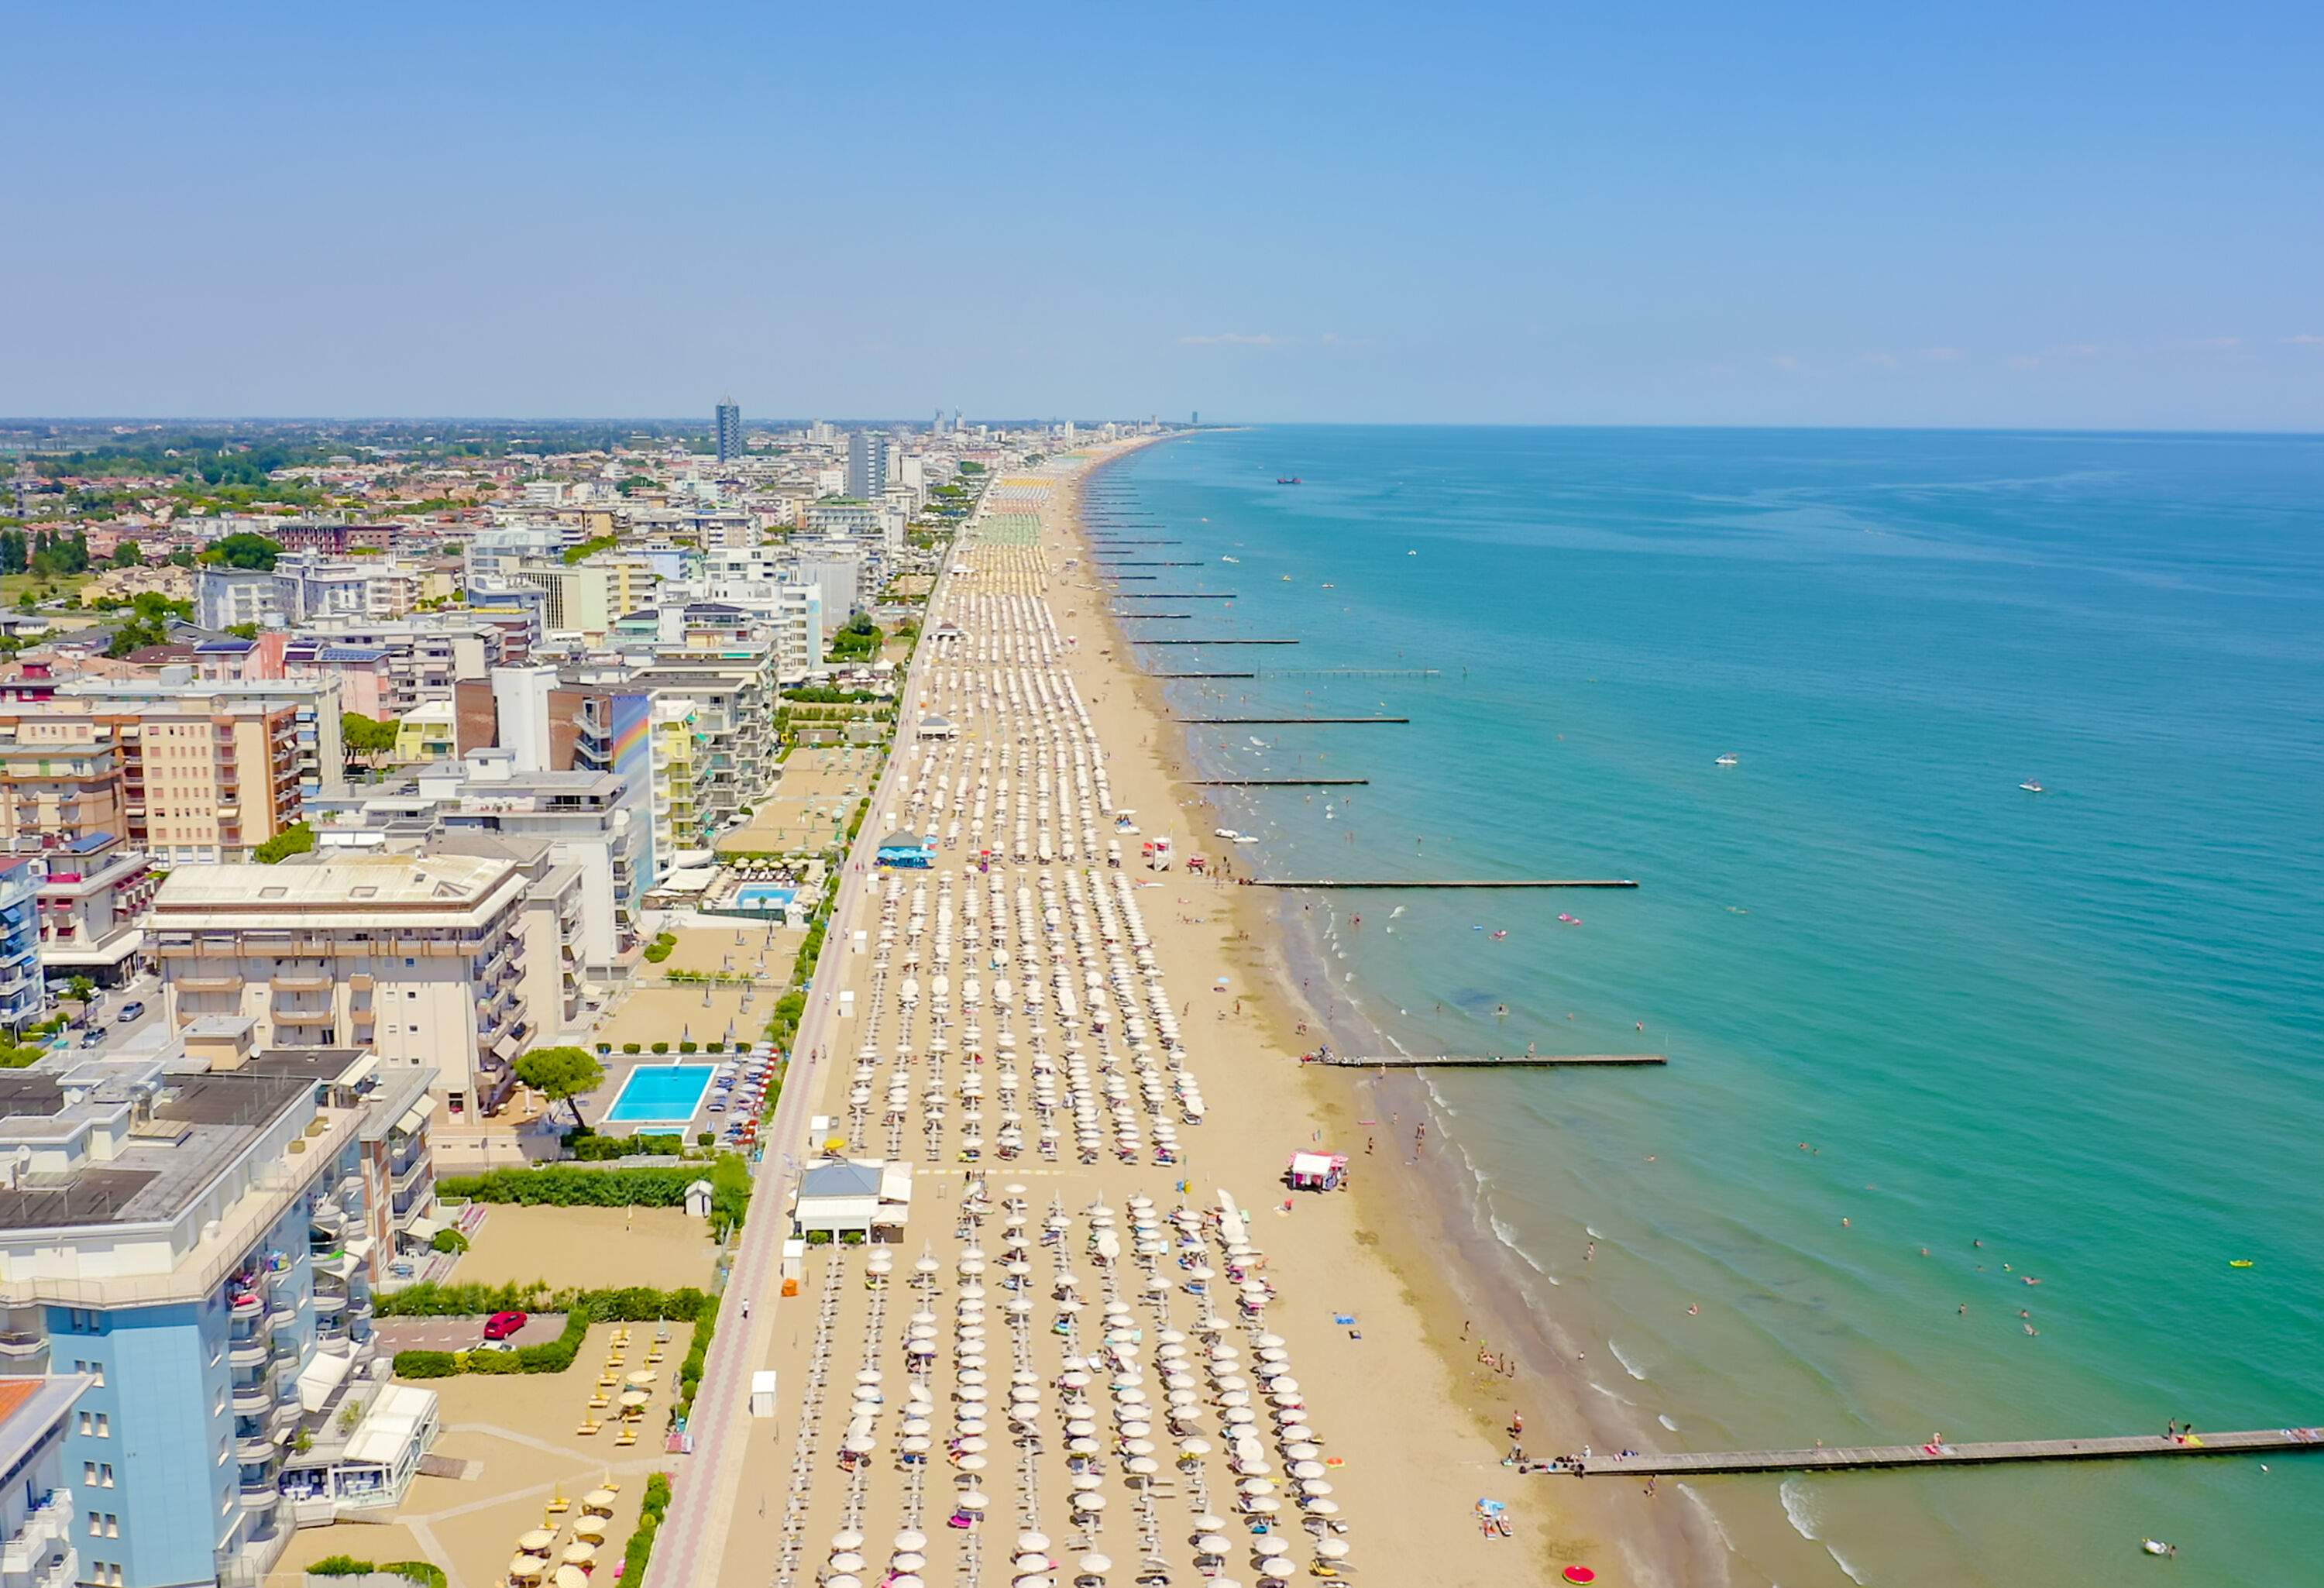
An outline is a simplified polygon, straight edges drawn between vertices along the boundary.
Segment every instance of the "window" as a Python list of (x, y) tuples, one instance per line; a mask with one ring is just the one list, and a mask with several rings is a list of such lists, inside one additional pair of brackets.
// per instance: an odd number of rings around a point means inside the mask
[(78, 1432), (83, 1436), (89, 1436), (93, 1434), (94, 1422), (93, 1414), (85, 1410), (78, 1413)]
[(110, 1438), (109, 1415), (100, 1412), (96, 1415), (96, 1436), (101, 1438)]
[(114, 1466), (108, 1463), (98, 1463), (98, 1481), (99, 1486), (109, 1488), (115, 1486)]
[(118, 1520), (116, 1513), (104, 1513), (105, 1537), (116, 1539), (119, 1536)]
[(84, 1479), (85, 1486), (93, 1487), (98, 1483), (97, 1463), (93, 1461), (84, 1461)]

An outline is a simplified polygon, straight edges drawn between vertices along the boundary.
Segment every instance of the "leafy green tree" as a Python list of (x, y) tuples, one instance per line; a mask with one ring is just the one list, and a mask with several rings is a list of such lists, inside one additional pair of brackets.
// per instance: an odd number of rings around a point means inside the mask
[(173, 566), (190, 568), (196, 565), (198, 559), (191, 550), (184, 549), (171, 550), (167, 559)]
[(28, 572), (30, 550), (27, 534), (23, 528), (12, 528), (0, 532), (0, 574), (14, 575)]
[(258, 863), (271, 864), (279, 863), (292, 855), (312, 852), (317, 845), (311, 826), (301, 821), (284, 828), (254, 849), (254, 857)]
[(374, 719), (359, 713), (342, 713), (342, 733), (344, 750), (350, 764), (361, 757), (367, 764), (375, 764), (376, 757), (394, 752), (398, 734), (398, 725), (393, 719), (383, 720)]
[(143, 566), (145, 560), (141, 545), (135, 540), (124, 540), (117, 543), (110, 559), (114, 568), (130, 568)]
[(72, 976), (68, 983), (67, 997), (85, 1004), (93, 999), (97, 991), (96, 983), (89, 977), (83, 974)]
[(228, 625), (224, 632), (230, 636), (248, 640), (255, 640), (258, 636), (261, 627), (255, 621), (241, 623)]
[(606, 1072), (595, 1057), (580, 1047), (558, 1046), (531, 1049), (519, 1057), (514, 1067), (517, 1080), (555, 1101), (564, 1102), (572, 1112), (576, 1128), (586, 1128), (576, 1099), (604, 1085)]
[(272, 571), (283, 548), (279, 542), (260, 534), (244, 531), (224, 537), (213, 543), (202, 555), (202, 560), (227, 568)]

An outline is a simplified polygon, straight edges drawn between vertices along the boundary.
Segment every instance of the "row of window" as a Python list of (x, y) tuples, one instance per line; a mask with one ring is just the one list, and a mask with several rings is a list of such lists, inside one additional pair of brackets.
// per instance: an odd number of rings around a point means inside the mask
[(105, 1588), (121, 1588), (124, 1581), (123, 1565), (119, 1563), (91, 1560), (81, 1581)]

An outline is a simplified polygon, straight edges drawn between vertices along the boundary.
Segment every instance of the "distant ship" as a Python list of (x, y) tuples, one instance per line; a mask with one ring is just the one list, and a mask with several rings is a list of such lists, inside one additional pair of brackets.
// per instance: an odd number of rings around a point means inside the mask
[(1299, 476), (1278, 476), (1274, 483), (1279, 485), (1301, 485), (1304, 482)]

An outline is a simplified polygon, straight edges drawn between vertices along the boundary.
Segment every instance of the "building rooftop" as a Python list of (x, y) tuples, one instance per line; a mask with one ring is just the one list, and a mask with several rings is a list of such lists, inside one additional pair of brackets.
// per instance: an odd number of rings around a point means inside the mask
[(516, 865), (505, 860), (450, 854), (395, 854), (333, 847), (320, 862), (293, 865), (233, 863), (181, 868), (171, 874), (154, 898), (152, 927), (165, 930), (195, 919), (208, 927), (301, 931), (319, 927), (394, 928), (420, 924), (448, 925), (454, 918), (479, 925), (521, 882)]

